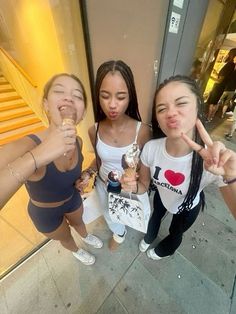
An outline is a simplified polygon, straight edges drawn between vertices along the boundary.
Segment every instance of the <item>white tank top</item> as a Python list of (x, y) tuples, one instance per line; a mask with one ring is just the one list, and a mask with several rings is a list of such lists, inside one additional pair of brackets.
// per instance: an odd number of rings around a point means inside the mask
[[(117, 147), (111, 146), (105, 143), (100, 139), (99, 132), (97, 132), (97, 142), (96, 147), (97, 153), (101, 160), (101, 166), (99, 170), (99, 175), (104, 182), (107, 178), (109, 172), (114, 170), (123, 171), (122, 165), (121, 163), (122, 157), (134, 143), (137, 143), (137, 139), (140, 127), (141, 127), (141, 121), (137, 122), (135, 138), (133, 142), (130, 144), (126, 146), (122, 147)], [(96, 122), (95, 127), (97, 130), (97, 124)]]

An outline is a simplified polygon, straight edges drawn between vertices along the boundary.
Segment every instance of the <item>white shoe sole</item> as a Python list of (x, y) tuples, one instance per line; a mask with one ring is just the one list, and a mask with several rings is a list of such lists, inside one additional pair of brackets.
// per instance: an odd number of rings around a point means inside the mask
[(139, 244), (139, 248), (140, 252), (144, 253), (144, 252), (148, 251), (147, 250), (150, 246), (150, 244), (145, 244), (147, 245), (143, 244), (144, 240), (141, 240)]

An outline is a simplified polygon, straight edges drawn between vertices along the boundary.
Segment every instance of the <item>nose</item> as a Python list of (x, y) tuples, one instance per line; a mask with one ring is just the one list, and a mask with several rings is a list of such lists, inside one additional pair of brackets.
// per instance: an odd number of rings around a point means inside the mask
[(174, 106), (169, 106), (167, 112), (167, 117), (172, 117), (176, 115), (177, 114), (176, 107)]
[(113, 96), (110, 100), (109, 104), (109, 108), (111, 109), (116, 108), (116, 100)]
[(73, 98), (71, 94), (69, 93), (65, 93), (64, 96), (64, 100), (71, 102), (73, 101)]

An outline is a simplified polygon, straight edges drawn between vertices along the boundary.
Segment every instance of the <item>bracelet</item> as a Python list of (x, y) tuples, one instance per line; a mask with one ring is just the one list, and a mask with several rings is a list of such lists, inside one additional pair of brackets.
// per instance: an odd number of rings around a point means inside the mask
[(223, 181), (225, 184), (229, 184), (228, 185), (233, 183), (236, 182), (236, 178), (234, 178), (230, 180), (223, 179)]
[(26, 153), (28, 153), (32, 156), (34, 163), (35, 168), (34, 172), (36, 172), (37, 168), (38, 169), (35, 157), (33, 153), (31, 152), (33, 151), (29, 151)]
[(7, 164), (7, 167), (10, 173), (13, 177), (15, 177), (18, 182), (18, 183), (23, 184), (27, 181), (26, 180), (25, 178), (21, 173), (14, 171), (11, 165), (12, 164)]

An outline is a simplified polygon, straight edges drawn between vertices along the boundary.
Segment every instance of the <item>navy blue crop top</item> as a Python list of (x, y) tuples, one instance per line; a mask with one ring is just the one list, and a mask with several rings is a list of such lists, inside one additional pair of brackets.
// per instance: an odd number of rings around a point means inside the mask
[[(81, 175), (82, 164), (83, 158), (79, 144), (77, 140), (78, 158), (78, 162), (74, 168), (65, 172), (59, 171), (53, 161), (46, 166), (46, 172), (43, 178), (38, 181), (32, 181), (28, 180), (25, 185), (30, 197), (34, 200), (40, 202), (57, 202), (62, 201), (70, 197), (73, 193), (75, 188), (74, 183)], [(42, 142), (35, 134), (31, 134), (26, 136), (30, 137), (38, 146)]]

